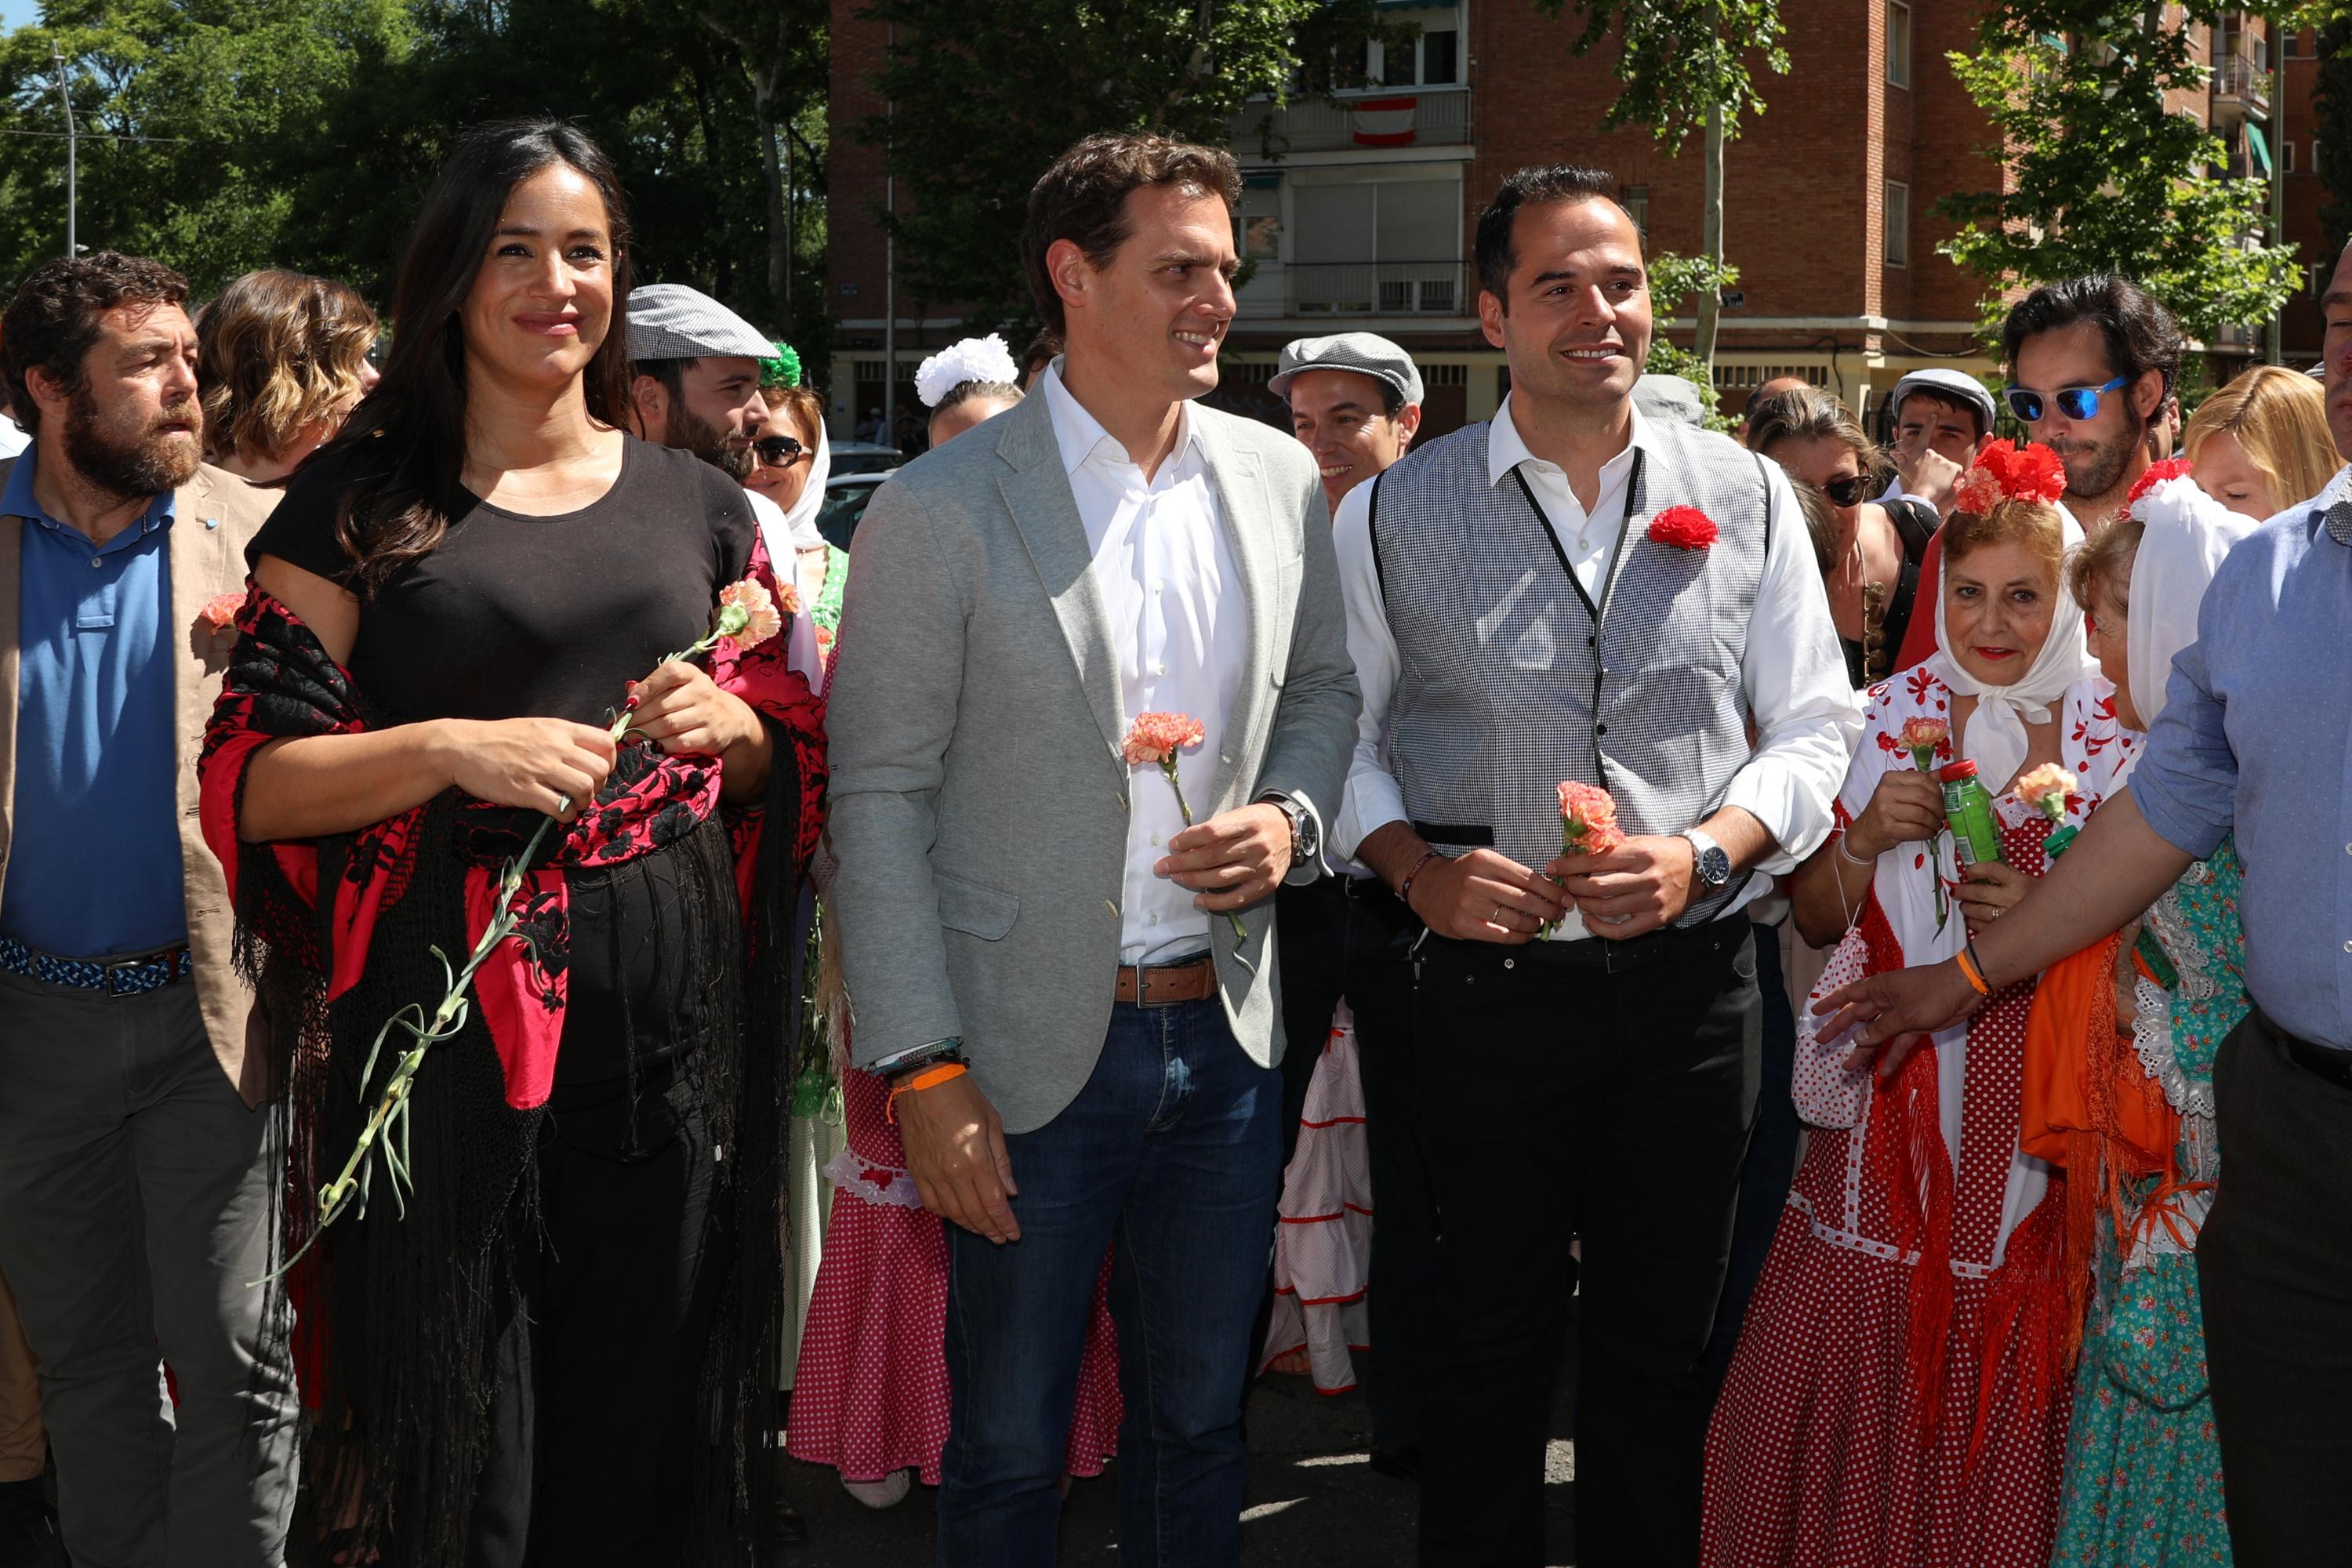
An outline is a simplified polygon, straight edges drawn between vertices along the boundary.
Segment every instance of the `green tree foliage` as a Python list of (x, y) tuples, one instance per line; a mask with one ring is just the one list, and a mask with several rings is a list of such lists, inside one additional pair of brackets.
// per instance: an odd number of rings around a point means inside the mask
[[(762, 157), (759, 79), (766, 72), (770, 122), (803, 128), (802, 190), (823, 189), (822, 147), (805, 148), (806, 107), (822, 104), (825, 8), (820, 0), (761, 0), (764, 12), (797, 17), (803, 37), (714, 26), (753, 15), (753, 0), (47, 0), (42, 23), (0, 38), (0, 86), (15, 107), (14, 134), (0, 137), (0, 270), (12, 279), (64, 247), (64, 159), (52, 44), (66, 53), (81, 142), (78, 237), (81, 245), (151, 254), (186, 271), (200, 296), (248, 268), (277, 265), (344, 279), (382, 305), (422, 191), (458, 132), (478, 121), (540, 112), (562, 113), (595, 137), (614, 158), (634, 208), (637, 278), (695, 283), (761, 321), (784, 325), (765, 239), (775, 193)], [(801, 225), (800, 267), (819, 264), (822, 223)], [(814, 291), (803, 288), (803, 317), (814, 317)]]
[(1751, 53), (1777, 75), (1790, 69), (1777, 0), (1536, 0), (1539, 12), (1557, 16), (1564, 8), (1583, 18), (1584, 26), (1570, 47), (1580, 56), (1602, 44), (1614, 26), (1621, 37), (1615, 73), (1623, 87), (1604, 117), (1604, 125), (1646, 124), (1670, 154), (1677, 154), (1694, 129), (1705, 132), (1702, 260), (1727, 276), (1699, 296), (1695, 355), (1711, 379), (1719, 309), (1717, 290), (1729, 280), (1723, 251), (1724, 143), (1738, 135), (1740, 116), (1765, 110), (1748, 63)]
[[(1037, 316), (1019, 260), (1019, 238), (1029, 190), (1059, 153), (1090, 132), (1150, 131), (1222, 146), (1251, 99), (1348, 84), (1366, 37), (1399, 35), (1378, 21), (1371, 0), (1194, 0), (1182, 5), (1142, 0), (879, 0), (867, 14), (893, 29), (885, 64), (874, 84), (892, 107), (858, 128), (860, 137), (880, 147), (897, 179), (896, 211), (886, 217), (898, 240), (901, 309), (961, 306), (975, 327), (1033, 327)], [(867, 196), (879, 213), (882, 193)]]
[[(1685, 257), (1664, 251), (1647, 259), (1654, 318), (1662, 319), (1677, 313), (1695, 297), (1715, 297), (1738, 281), (1738, 270), (1705, 257)], [(1646, 373), (1683, 376), (1699, 389), (1704, 417), (1709, 429), (1728, 431), (1738, 423), (1721, 414), (1709, 363), (1692, 351), (1683, 349), (1661, 333), (1654, 333), (1643, 365)]]
[[(2117, 6), (2109, 0), (2004, 0), (1983, 10), (1977, 54), (1951, 56), (1952, 67), (1993, 128), (1986, 151), (2010, 171), (2002, 188), (1955, 195), (1938, 205), (1961, 226), (1942, 250), (1985, 281), (1988, 322), (2002, 310), (2001, 291), (2081, 273), (2109, 271), (2132, 277), (2167, 304), (2193, 335), (2210, 340), (2223, 327), (2265, 321), (2296, 286), (2294, 249), (2262, 243), (2268, 195), (2263, 180), (2227, 176), (2223, 143), (2194, 118), (2168, 107), (2168, 94), (2205, 92), (2209, 71), (2194, 58), (2187, 20), (2163, 25), (2164, 6)], [(2189, 21), (2216, 24), (2227, 7), (2200, 0), (2186, 6)]]

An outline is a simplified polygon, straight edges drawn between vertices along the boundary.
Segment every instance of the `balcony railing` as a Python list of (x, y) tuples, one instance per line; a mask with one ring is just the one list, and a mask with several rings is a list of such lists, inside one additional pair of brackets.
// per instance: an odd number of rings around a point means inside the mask
[(2231, 53), (2215, 63), (2212, 83), (2212, 100), (2219, 118), (2236, 119), (2250, 113), (2259, 118), (2268, 115), (2272, 94), (2272, 74), (2258, 63), (2243, 55)]
[(1471, 313), (1473, 301), (1467, 291), (1468, 268), (1461, 261), (1262, 264), (1236, 301), (1241, 318), (1463, 317)]
[(1245, 161), (1273, 154), (1415, 146), (1466, 146), (1472, 142), (1471, 93), (1461, 88), (1408, 88), (1330, 101), (1305, 100), (1279, 107), (1262, 102), (1246, 106), (1228, 122), (1229, 141), (1236, 155)]

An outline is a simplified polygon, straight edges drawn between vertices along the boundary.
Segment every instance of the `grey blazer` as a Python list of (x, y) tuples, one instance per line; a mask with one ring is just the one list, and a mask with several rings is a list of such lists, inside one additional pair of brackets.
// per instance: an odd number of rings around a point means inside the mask
[[(909, 465), (881, 487), (862, 519), (850, 563), (838, 658), (828, 692), (829, 833), (839, 866), (830, 898), (851, 1005), (853, 1057), (861, 1065), (941, 1037), (959, 1037), (1008, 1131), (1034, 1131), (1058, 1115), (1089, 1079), (1113, 1010), (1130, 787), (1165, 787), (1156, 773), (1132, 773), (1118, 752), (1126, 724), (1108, 622), (1045, 395), (1037, 395)], [(1324, 499), (1310, 455), (1286, 433), (1193, 404), (1191, 408), (1229, 531), (1249, 625), (1248, 665), (1234, 710), (1226, 715), (1213, 797), (1192, 804), (1204, 817), (1281, 790), (1327, 818), (1339, 803), (1360, 710)], [(1244, 911), (1244, 940), (1222, 918), (1209, 923), (1219, 987), (1235, 1037), (1255, 1061), (1272, 1066), (1283, 1052), (1271, 899)]]

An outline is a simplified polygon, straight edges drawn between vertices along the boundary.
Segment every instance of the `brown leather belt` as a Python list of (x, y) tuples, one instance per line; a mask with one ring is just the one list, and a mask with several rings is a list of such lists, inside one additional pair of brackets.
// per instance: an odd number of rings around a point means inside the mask
[(1145, 966), (1122, 965), (1116, 973), (1114, 1002), (1149, 1006), (1160, 1006), (1206, 999), (1217, 994), (1216, 978), (1212, 956), (1204, 953), (1196, 958), (1173, 964)]

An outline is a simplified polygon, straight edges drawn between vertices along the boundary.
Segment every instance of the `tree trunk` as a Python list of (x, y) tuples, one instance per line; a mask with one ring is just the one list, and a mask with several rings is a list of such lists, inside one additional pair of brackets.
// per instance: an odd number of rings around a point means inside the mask
[[(1703, 194), (1703, 251), (1718, 277), (1723, 264), (1723, 211), (1725, 126), (1722, 107), (1711, 104), (1706, 112)], [(1714, 385), (1714, 363), (1720, 310), (1720, 287), (1713, 280), (1699, 293), (1694, 353), (1705, 363), (1710, 386)]]
[(762, 79), (755, 90), (753, 110), (760, 141), (765, 188), (767, 254), (766, 281), (772, 310), (782, 312), (787, 299), (789, 268), (792, 259), (786, 214), (786, 193), (772, 107), (772, 84)]

